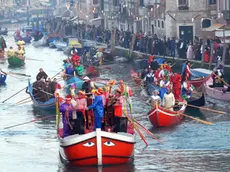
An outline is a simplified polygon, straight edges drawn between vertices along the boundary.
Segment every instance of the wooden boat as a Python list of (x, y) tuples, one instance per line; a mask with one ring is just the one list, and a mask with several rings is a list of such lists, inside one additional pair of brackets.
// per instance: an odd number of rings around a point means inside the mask
[(34, 106), (37, 108), (45, 110), (55, 110), (56, 108), (56, 102), (55, 98), (51, 98), (47, 101), (45, 102), (41, 102), (37, 100), (36, 99), (36, 98), (33, 93), (33, 88), (31, 83), (29, 81), (28, 83), (28, 87), (26, 91), (26, 93), (30, 95), (32, 101)]
[(25, 64), (25, 57), (24, 57), (21, 59), (16, 56), (18, 55), (9, 56), (8, 54), (8, 59), (7, 59), (10, 66), (21, 66)]
[(14, 38), (16, 42), (23, 40), (25, 43), (31, 43), (32, 37), (30, 36), (16, 36), (14, 33)]
[[(134, 129), (128, 123), (128, 119), (124, 118), (121, 122), (122, 130), (120, 127), (120, 132), (115, 133), (108, 128), (104, 128), (106, 129), (102, 131), (99, 127), (95, 132), (93, 129), (93, 124), (89, 126), (89, 129), (84, 128), (84, 134), (76, 134), (68, 136), (63, 138), (63, 128), (58, 125), (58, 135), (60, 147), (60, 156), (62, 160), (66, 163), (71, 163), (69, 164), (78, 166), (107, 165), (115, 165), (127, 163), (133, 158), (135, 140), (134, 133)], [(57, 110), (57, 120), (61, 125), (62, 121), (60, 115), (59, 110)]]
[(223, 87), (212, 87), (213, 85), (213, 80), (211, 76), (208, 81), (204, 84), (206, 94), (211, 97), (216, 99), (226, 101), (230, 101), (230, 92), (225, 92), (225, 94), (222, 90), (225, 88)]
[[(205, 105), (205, 97), (203, 92), (201, 96), (202, 97), (197, 98), (193, 98), (193, 97), (187, 100), (186, 100), (188, 104), (195, 106), (196, 106), (200, 107)], [(188, 105), (187, 109), (189, 107)]]
[(194, 74), (198, 77), (200, 78), (191, 78), (193, 79), (188, 81), (190, 85), (191, 84), (196, 88), (198, 88), (205, 84), (206, 81), (211, 77), (212, 71), (210, 70), (200, 68), (196, 68), (191, 70), (193, 74)]
[(44, 38), (46, 37), (42, 37), (41, 39), (37, 41), (33, 41), (32, 45), (35, 47), (45, 46), (47, 43), (47, 39)]
[(180, 114), (183, 114), (186, 109), (186, 105), (184, 104), (178, 111), (174, 111), (166, 110), (159, 106), (155, 106), (149, 113), (148, 111), (148, 116), (149, 120), (153, 126), (157, 128), (164, 127), (170, 127), (180, 123), (183, 117), (184, 116)]

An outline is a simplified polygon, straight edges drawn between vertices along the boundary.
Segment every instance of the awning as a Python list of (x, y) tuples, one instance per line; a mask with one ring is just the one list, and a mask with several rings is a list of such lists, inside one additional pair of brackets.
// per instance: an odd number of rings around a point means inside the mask
[(214, 24), (207, 28), (202, 29), (202, 31), (211, 32), (212, 32), (223, 27), (225, 24), (216, 24), (218, 23)]

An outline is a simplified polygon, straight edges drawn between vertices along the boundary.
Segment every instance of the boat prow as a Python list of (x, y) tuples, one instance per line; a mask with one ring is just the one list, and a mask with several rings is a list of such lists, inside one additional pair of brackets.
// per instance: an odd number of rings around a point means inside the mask
[(180, 123), (180, 122), (183, 117), (182, 113), (183, 114), (186, 108), (186, 104), (184, 104), (178, 111), (174, 111), (166, 110), (159, 106), (155, 106), (148, 114), (149, 121), (150, 121), (153, 126), (157, 128), (164, 127), (170, 127)]
[(135, 140), (134, 135), (126, 133), (113, 133), (109, 132), (101, 131), (101, 129), (97, 129), (96, 131), (81, 135), (76, 134), (63, 138), (59, 138), (60, 144), (60, 154), (62, 159), (74, 165), (80, 166), (99, 165), (112, 165), (121, 164), (129, 162), (132, 158), (134, 149)]

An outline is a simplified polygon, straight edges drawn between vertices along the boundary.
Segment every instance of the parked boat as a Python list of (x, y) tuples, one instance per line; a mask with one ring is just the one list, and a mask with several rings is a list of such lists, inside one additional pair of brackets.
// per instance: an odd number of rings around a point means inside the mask
[(213, 80), (211, 76), (208, 81), (204, 84), (206, 94), (211, 97), (215, 99), (226, 101), (230, 101), (230, 92), (225, 92), (225, 93), (221, 90), (223, 90), (223, 87), (213, 87)]
[(18, 58), (17, 55), (9, 56), (8, 54), (8, 59), (7, 59), (10, 66), (21, 66), (25, 64), (25, 56), (21, 57), (23, 58)]
[(53, 42), (55, 46), (58, 50), (64, 51), (64, 49), (66, 49), (68, 47), (67, 42), (65, 42), (62, 40), (56, 40)]
[(0, 35), (8, 35), (8, 30), (0, 30)]
[(1, 73), (1, 70), (0, 73), (0, 85), (4, 85), (7, 77), (7, 75)]
[(159, 106), (155, 106), (149, 113), (148, 111), (148, 116), (149, 120), (153, 126), (157, 128), (164, 127), (170, 127), (180, 123), (183, 117), (183, 115), (182, 115), (186, 109), (186, 104), (185, 104), (181, 106), (179, 110), (174, 111), (166, 110)]
[(32, 37), (30, 36), (16, 36), (16, 34), (14, 34), (14, 38), (16, 42), (23, 40), (25, 43), (31, 43)]
[(45, 46), (47, 44), (47, 40), (45, 36), (43, 36), (40, 40), (36, 41), (34, 41), (33, 40), (32, 45), (35, 47)]
[(56, 106), (56, 101), (54, 97), (49, 99), (48, 101), (44, 102), (40, 102), (33, 93), (33, 87), (31, 83), (29, 81), (28, 83), (28, 87), (26, 91), (26, 93), (30, 95), (32, 101), (34, 106), (37, 108), (45, 110), (55, 110)]

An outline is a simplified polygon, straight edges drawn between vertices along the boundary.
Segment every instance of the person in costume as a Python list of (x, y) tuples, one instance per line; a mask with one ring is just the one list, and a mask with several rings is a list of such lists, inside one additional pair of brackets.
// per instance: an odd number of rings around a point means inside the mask
[(165, 92), (166, 94), (170, 85), (170, 82), (166, 80), (166, 79), (165, 75), (160, 82), (160, 85), (159, 94), (162, 100), (165, 94)]
[(148, 84), (152, 84), (154, 81), (154, 71), (152, 70), (150, 70), (144, 79), (144, 81)]
[(115, 132), (119, 132), (120, 120), (121, 116), (122, 118), (123, 112), (123, 100), (122, 93), (120, 89), (116, 89), (115, 92), (115, 96), (111, 99), (113, 99), (113, 106), (114, 110), (115, 122), (116, 126), (115, 128)]
[(69, 64), (65, 70), (65, 74), (68, 79), (69, 77), (73, 76), (74, 72), (73, 65), (71, 64)]
[(94, 130), (96, 130), (96, 128), (100, 128), (101, 130), (102, 124), (102, 119), (104, 115), (104, 110), (103, 101), (100, 95), (100, 91), (99, 93), (97, 89), (94, 94), (95, 94), (95, 99), (93, 101), (92, 105), (88, 106), (89, 107), (85, 109), (88, 110), (92, 109), (94, 113)]
[(163, 70), (167, 70), (168, 72), (172, 72), (170, 65), (167, 64), (166, 61), (163, 61), (162, 65), (161, 66), (162, 71)]
[(184, 80), (181, 92), (182, 98), (185, 100), (190, 99), (192, 97), (192, 93), (194, 89), (195, 89), (193, 85), (189, 84), (186, 80), (185, 82)]
[(81, 120), (82, 126), (86, 126), (86, 116), (85, 112), (87, 107), (87, 101), (86, 97), (87, 97), (83, 91), (79, 91), (78, 94), (77, 98), (75, 98), (76, 104), (77, 104), (76, 108), (77, 110), (77, 114), (78, 118), (82, 119)]
[(148, 68), (146, 68), (146, 70), (145, 68), (141, 74), (141, 79), (143, 79), (147, 76), (148, 72)]
[(158, 90), (154, 90), (153, 93), (153, 94), (147, 101), (147, 103), (154, 107), (156, 106), (154, 105), (160, 105), (161, 103), (161, 99), (159, 95), (159, 91)]
[(168, 89), (166, 93), (166, 95), (165, 93), (163, 99), (162, 104), (163, 108), (168, 109), (166, 110), (174, 111), (173, 107), (175, 106), (175, 99), (174, 95), (171, 90), (172, 89)]
[(7, 50), (7, 54), (10, 58), (11, 57), (15, 55), (15, 51), (14, 51), (13, 47), (10, 47), (8, 51)]
[(102, 65), (103, 59), (103, 49), (101, 48), (100, 47), (97, 53), (96, 52), (96, 57), (99, 61), (99, 64)]
[(176, 73), (174, 73), (170, 78), (170, 80), (172, 84), (172, 88), (175, 99), (175, 100), (180, 102), (182, 101), (181, 94), (181, 82), (182, 78), (180, 74)]
[(86, 76), (83, 78), (84, 84), (83, 82), (82, 89), (80, 89), (86, 93), (90, 93), (92, 90), (92, 89), (96, 88), (94, 89), (97, 89), (97, 87), (93, 81), (92, 82), (88, 76)]
[(191, 78), (191, 73), (192, 75), (191, 70), (191, 65), (189, 61), (187, 61), (186, 64), (183, 76), (182, 80), (184, 81), (192, 79)]
[(82, 77), (84, 72), (84, 68), (81, 64), (80, 66), (80, 62), (79, 64), (78, 62), (75, 68), (75, 72), (76, 72), (78, 76)]
[(224, 76), (220, 69), (218, 69), (214, 72), (213, 79), (213, 87), (223, 87), (224, 85), (223, 81), (224, 77)]
[(80, 64), (80, 56), (78, 56), (76, 51), (74, 51), (72, 57), (71, 56), (71, 61), (74, 67), (75, 66), (79, 66)]
[(222, 60), (220, 56), (217, 57), (217, 58), (215, 70), (216, 71), (219, 69), (223, 75), (224, 73), (224, 66)]
[(71, 99), (72, 99), (70, 95), (67, 95), (65, 101), (60, 107), (60, 111), (62, 114), (63, 130), (63, 136), (66, 137), (70, 135), (71, 135), (71, 131), (73, 130), (73, 127), (70, 122), (72, 119), (72, 117), (74, 109), (73, 105), (71, 103)]
[(1, 80), (5, 81), (7, 76), (7, 74), (0, 69), (0, 79), (1, 77), (0, 82)]
[(42, 67), (41, 69), (40, 67), (39, 72), (36, 77), (37, 82), (38, 81), (42, 78), (46, 79), (45, 80), (49, 77), (48, 76), (44, 71)]

